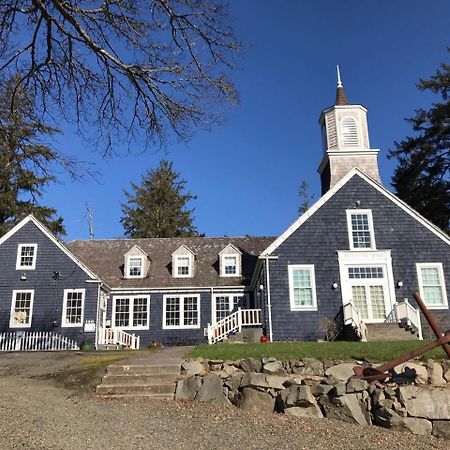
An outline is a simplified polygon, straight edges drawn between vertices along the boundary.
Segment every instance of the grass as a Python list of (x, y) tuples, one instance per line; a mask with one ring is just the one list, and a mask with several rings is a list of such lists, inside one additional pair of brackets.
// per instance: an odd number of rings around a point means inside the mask
[[(327, 359), (344, 360), (363, 360), (371, 362), (384, 362), (425, 345), (429, 341), (394, 341), (372, 342), (358, 342), (339, 341), (335, 342), (285, 342), (245, 344), (219, 344), (211, 345), (203, 344), (196, 347), (187, 356), (191, 358), (202, 357), (208, 359), (235, 360), (250, 357), (259, 359), (263, 357), (275, 357), (280, 360), (293, 360), (305, 357), (315, 358), (321, 360)], [(442, 348), (438, 348), (422, 355), (422, 359), (445, 359), (446, 355)]]

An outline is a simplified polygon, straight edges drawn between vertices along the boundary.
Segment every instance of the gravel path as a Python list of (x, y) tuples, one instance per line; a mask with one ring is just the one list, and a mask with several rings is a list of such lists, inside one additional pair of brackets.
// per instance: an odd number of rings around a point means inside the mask
[(448, 449), (448, 441), (394, 432), (376, 427), (363, 427), (325, 419), (317, 420), (290, 418), (280, 415), (256, 415), (230, 407), (165, 401), (121, 400), (105, 400), (89, 394), (76, 394), (66, 389), (52, 385), (50, 381), (23, 378), (16, 376), (3, 376), (0, 380), (0, 449), (47, 449), (210, 449), (354, 449)]

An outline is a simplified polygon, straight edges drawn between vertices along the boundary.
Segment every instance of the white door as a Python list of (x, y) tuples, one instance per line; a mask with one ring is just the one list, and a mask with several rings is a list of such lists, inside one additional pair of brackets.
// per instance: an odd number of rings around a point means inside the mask
[(363, 321), (367, 323), (382, 322), (385, 320), (390, 311), (390, 302), (386, 271), (384, 266), (348, 266), (348, 279), (345, 281), (349, 284), (347, 291), (350, 295), (350, 301), (360, 313)]

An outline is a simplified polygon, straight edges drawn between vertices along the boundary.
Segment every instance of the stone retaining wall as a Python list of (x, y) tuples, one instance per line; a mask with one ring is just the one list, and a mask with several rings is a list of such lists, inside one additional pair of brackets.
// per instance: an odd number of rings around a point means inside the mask
[(396, 373), (388, 383), (372, 383), (352, 378), (355, 362), (321, 361), (312, 358), (283, 362), (270, 357), (259, 360), (249, 358), (236, 361), (208, 360), (198, 359), (185, 361), (182, 366), (182, 378), (177, 382), (176, 399), (210, 402), (220, 404), (232, 404), (243, 409), (271, 413), (276, 412), (298, 417), (319, 418), (327, 417), (367, 426), (372, 424), (422, 435), (432, 434), (438, 437), (450, 439), (450, 361), (441, 363), (429, 361), (425, 364), (415, 362), (405, 363), (395, 369)]

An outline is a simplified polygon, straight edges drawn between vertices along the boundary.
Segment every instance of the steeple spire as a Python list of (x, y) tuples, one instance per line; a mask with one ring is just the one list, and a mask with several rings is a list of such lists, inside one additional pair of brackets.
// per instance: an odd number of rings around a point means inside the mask
[(338, 106), (349, 105), (349, 102), (344, 92), (343, 86), (340, 75), (340, 69), (338, 64), (337, 67), (337, 91), (336, 95), (335, 106)]

